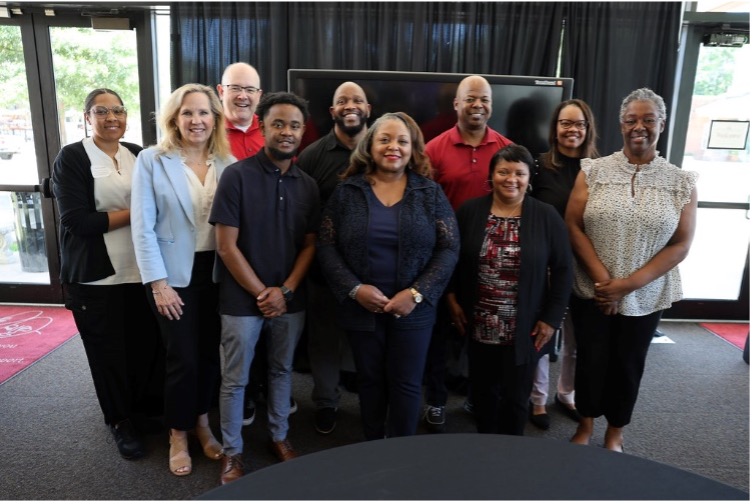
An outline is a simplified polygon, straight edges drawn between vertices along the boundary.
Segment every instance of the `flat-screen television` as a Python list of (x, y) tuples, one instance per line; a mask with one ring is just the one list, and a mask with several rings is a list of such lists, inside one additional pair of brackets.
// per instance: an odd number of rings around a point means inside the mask
[[(310, 117), (300, 150), (313, 141), (327, 133), (334, 126), (329, 111), (336, 88), (345, 81), (354, 81), (362, 87), (372, 108), (371, 121), (384, 113), (402, 111), (414, 118), (421, 128), (427, 141), (453, 126), (458, 119), (452, 105), (458, 84), (467, 74), (410, 72), (345, 70), (288, 69), (288, 90), (308, 100)], [(535, 155), (548, 149), (548, 132), (550, 116), (559, 102), (572, 98), (573, 78), (496, 75), (483, 75), (490, 84), (493, 96), (493, 109), (488, 125), (516, 143), (526, 146)]]

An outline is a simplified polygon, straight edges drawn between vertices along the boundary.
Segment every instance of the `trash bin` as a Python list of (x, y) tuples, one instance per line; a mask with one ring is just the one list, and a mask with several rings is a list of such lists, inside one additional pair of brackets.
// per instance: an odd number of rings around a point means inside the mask
[(12, 192), (11, 196), (16, 220), (15, 226), (16, 236), (22, 271), (27, 272), (48, 272), (48, 264), (45, 247), (45, 241), (41, 207), (41, 195), (37, 192)]

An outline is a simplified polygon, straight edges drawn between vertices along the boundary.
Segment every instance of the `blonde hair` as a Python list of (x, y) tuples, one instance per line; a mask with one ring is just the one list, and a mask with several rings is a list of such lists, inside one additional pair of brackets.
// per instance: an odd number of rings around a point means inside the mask
[(231, 155), (230, 146), (226, 136), (225, 125), (225, 119), (221, 102), (211, 87), (196, 83), (190, 83), (177, 88), (163, 105), (157, 121), (163, 135), (158, 145), (158, 151), (162, 154), (179, 150), (182, 146), (182, 138), (176, 123), (177, 118), (184, 100), (188, 94), (197, 92), (205, 94), (209, 100), (210, 108), (214, 116), (215, 126), (210, 136), (208, 148), (210, 153), (225, 159)]

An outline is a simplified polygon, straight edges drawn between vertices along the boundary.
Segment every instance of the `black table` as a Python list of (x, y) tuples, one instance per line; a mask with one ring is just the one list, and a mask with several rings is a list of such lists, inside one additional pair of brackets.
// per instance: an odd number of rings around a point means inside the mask
[(228, 485), (216, 488), (198, 498), (204, 500), (336, 500), (340, 499), (357, 500), (595, 500), (749, 500), (749, 494), (732, 487), (686, 471), (631, 455), (617, 453), (595, 446), (578, 446), (567, 442), (528, 437), (474, 434), (438, 434), (396, 438), (348, 445), (307, 455), (251, 473)]

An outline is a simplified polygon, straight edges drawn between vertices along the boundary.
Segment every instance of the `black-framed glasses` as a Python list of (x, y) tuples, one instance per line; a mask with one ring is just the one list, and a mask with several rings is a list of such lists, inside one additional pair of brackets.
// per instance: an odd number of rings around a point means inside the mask
[(235, 94), (239, 94), (243, 91), (250, 95), (253, 95), (259, 92), (261, 90), (259, 88), (252, 86), (246, 86), (246, 87), (238, 85), (232, 84), (225, 84), (224, 87), (228, 90)]
[(126, 115), (127, 111), (125, 107), (121, 106), (115, 106), (110, 108), (102, 106), (96, 106), (89, 110), (94, 115), (100, 118), (104, 118), (108, 116), (111, 111), (115, 117), (120, 117)]
[(563, 128), (568, 129), (575, 126), (577, 130), (582, 130), (586, 129), (588, 125), (588, 121), (584, 120), (575, 121), (563, 119), (564, 120), (558, 120), (558, 124)]

